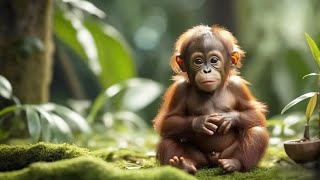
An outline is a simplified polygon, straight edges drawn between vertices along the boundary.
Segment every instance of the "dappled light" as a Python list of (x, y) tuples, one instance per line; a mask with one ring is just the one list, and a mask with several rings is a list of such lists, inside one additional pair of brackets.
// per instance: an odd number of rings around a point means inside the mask
[(142, 26), (134, 33), (134, 39), (135, 45), (139, 48), (143, 50), (151, 50), (155, 48), (159, 45), (160, 40), (164, 35), (165, 37), (165, 33), (167, 30), (168, 23), (167, 16), (163, 9), (154, 9), (153, 14), (155, 15), (151, 15), (145, 18), (145, 19)]

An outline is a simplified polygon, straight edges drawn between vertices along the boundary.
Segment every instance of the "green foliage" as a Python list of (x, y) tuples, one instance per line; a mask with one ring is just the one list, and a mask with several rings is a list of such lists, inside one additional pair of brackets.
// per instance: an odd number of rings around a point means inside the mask
[[(104, 104), (108, 104), (107, 109), (108, 111), (119, 112), (123, 111), (128, 112), (136, 112), (146, 107), (158, 97), (161, 93), (163, 89), (161, 85), (152, 80), (139, 78), (133, 78), (135, 79), (130, 79), (117, 84), (115, 84), (108, 88), (94, 100), (93, 104), (90, 111), (87, 119), (89, 123), (93, 123), (96, 118), (98, 111), (102, 108)], [(111, 103), (112, 98), (116, 98), (119, 93), (125, 91), (119, 101), (120, 105), (115, 110), (115, 106)], [(133, 118), (139, 121), (139, 118)]]
[(82, 59), (86, 60), (87, 58), (87, 56), (82, 46), (79, 42), (76, 35), (77, 35), (77, 31), (73, 26), (71, 23), (71, 21), (65, 17), (66, 15), (62, 10), (62, 9), (57, 7), (56, 9), (55, 7), (54, 20), (54, 33), (61, 39), (79, 55)]
[(25, 108), (26, 115), (28, 127), (29, 132), (31, 137), (34, 142), (38, 142), (39, 138), (40, 140), (41, 130), (41, 126), (40, 117), (38, 116), (38, 112), (33, 109), (35, 108), (30, 107), (29, 108)]
[(99, 19), (88, 16), (87, 13), (92, 14), (99, 18), (103, 18), (105, 14), (91, 3), (83, 0), (76, 0), (72, 1), (66, 1), (69, 6), (61, 2), (56, 4), (56, 12), (54, 18), (54, 31), (58, 39), (65, 44), (72, 48), (73, 51), (83, 60), (87, 63), (90, 69), (97, 77), (101, 85), (105, 88), (126, 79), (133, 77), (135, 74), (135, 68), (131, 53), (125, 42), (118, 31), (111, 26), (105, 23)]
[[(52, 103), (43, 104), (39, 105), (34, 105), (24, 104), (22, 105), (18, 103), (14, 105), (8, 106), (0, 110), (0, 123), (4, 125), (7, 121), (8, 126), (15, 126), (13, 119), (25, 120), (26, 122), (29, 134), (33, 142), (45, 141), (48, 142), (60, 142), (71, 141), (73, 137), (72, 132), (90, 133), (90, 128), (87, 123), (87, 122), (82, 116), (75, 112), (70, 109), (63, 106)], [(10, 83), (7, 79), (0, 75), (0, 97), (12, 99), (14, 97), (12, 93), (12, 88)], [(2, 132), (0, 135), (0, 140), (5, 140), (10, 132)]]
[(120, 35), (121, 34), (115, 30), (111, 25), (103, 24), (92, 20), (85, 22), (85, 26), (89, 31), (91, 33), (94, 40), (96, 44), (98, 58), (101, 71), (98, 77), (100, 81), (104, 88), (108, 87), (114, 84), (134, 76), (135, 74), (134, 69), (135, 66), (133, 62), (132, 56), (129, 50), (124, 41)]
[[(268, 117), (280, 114), (284, 106), (298, 95), (303, 94), (317, 88), (316, 78), (311, 78), (301, 81), (302, 77), (310, 72), (318, 72), (318, 66), (309, 58), (313, 58), (311, 54), (304, 35), (306, 30), (313, 36), (316, 43), (319, 43), (320, 31), (319, 26), (313, 23), (313, 19), (320, 17), (318, 12), (320, 1), (313, 0), (309, 1), (297, 1), (293, 3), (289, 1), (280, 1), (272, 0), (266, 1), (244, 0), (244, 2), (238, 2), (236, 8), (239, 10), (237, 14), (238, 20), (239, 36), (237, 36), (240, 44), (247, 53), (243, 63), (243, 68), (240, 73), (252, 84), (250, 88), (255, 96), (261, 101), (266, 103), (269, 107)], [(294, 108), (298, 111), (304, 111), (304, 106), (300, 105)], [(263, 15), (264, 21), (260, 20)], [(304, 13), (295, 13), (299, 11)], [(294, 18), (294, 24), (291, 23)]]
[(318, 94), (316, 93), (318, 92), (311, 92), (304, 94), (300, 96), (293, 100), (285, 106), (281, 112), (281, 114), (282, 114), (288, 110), (290, 108), (300, 102), (308, 98), (310, 98)]
[(318, 67), (320, 71), (320, 52), (318, 47), (311, 37), (306, 33), (305, 34), (306, 38), (310, 49), (315, 61), (318, 66)]
[[(5, 108), (0, 111), (0, 115), (1, 121), (9, 121), (13, 118), (18, 118), (26, 120), (28, 129), (30, 136), (34, 142), (44, 141), (47, 142), (61, 142), (70, 141), (72, 138), (72, 131), (79, 131), (83, 133), (89, 133), (90, 129), (85, 119), (83, 118), (75, 112), (65, 107), (51, 103), (46, 104), (38, 105), (17, 105), (9, 106)], [(7, 116), (10, 114), (14, 114), (14, 116)]]
[[(149, 142), (144, 139), (145, 134), (150, 130), (150, 127), (139, 113), (147, 108), (162, 92), (163, 88), (159, 83), (148, 79), (138, 78), (134, 78), (113, 85), (108, 88), (95, 99), (89, 110), (87, 118), (88, 122), (92, 127), (94, 132), (91, 137), (79, 143), (85, 143), (85, 146), (96, 149), (95, 148), (112, 146), (125, 148), (135, 146), (142, 146)], [(154, 145), (157, 140), (157, 136), (154, 136), (152, 144)]]
[[(139, 116), (137, 112), (143, 109), (156, 99), (162, 93), (162, 87), (160, 84), (148, 79), (135, 78), (113, 85), (97, 98), (90, 110), (88, 118), (92, 128), (90, 128), (86, 121), (82, 116), (66, 107), (52, 103), (43, 104), (39, 105), (19, 104), (6, 107), (0, 111), (0, 122), (6, 125), (1, 128), (0, 137), (2, 141), (7, 140), (11, 135), (17, 134), (16, 126), (24, 121), (26, 125), (19, 129), (27, 131), (33, 142), (45, 141), (46, 142), (70, 142), (76, 140), (77, 143), (95, 148), (102, 146), (114, 145), (118, 143), (123, 145), (127, 143), (140, 144), (145, 141), (141, 137), (148, 127), (143, 119)], [(85, 139), (74, 139), (74, 134), (79, 132), (90, 136), (81, 136)], [(3, 76), (1, 81), (6, 86), (5, 90), (12, 86)], [(8, 92), (3, 90), (2, 91), (12, 95), (12, 91)], [(94, 133), (90, 135), (89, 134), (93, 127)], [(16, 119), (20, 122), (16, 125)], [(94, 121), (100, 119), (102, 121)]]
[[(303, 95), (302, 95), (295, 99), (285, 106), (281, 112), (281, 114), (282, 114), (288, 109), (305, 99), (310, 98), (309, 102), (306, 109), (306, 113), (305, 113), (307, 121), (307, 125), (309, 125), (309, 121), (316, 106), (318, 97), (319, 96), (319, 92), (310, 92)], [(317, 46), (310, 36), (306, 33), (305, 33), (308, 44), (314, 58), (314, 59), (320, 70), (320, 52)], [(310, 127), (308, 126), (306, 126), (304, 136), (305, 139), (309, 139), (309, 129), (306, 129)], [(318, 74), (316, 73), (312, 73), (304, 76), (303, 78), (310, 76), (318, 76)], [(320, 115), (318, 118), (319, 126), (319, 130), (318, 137), (320, 137)], [(318, 88), (320, 88), (320, 78), (318, 78)]]
[[(130, 50), (119, 32), (111, 26), (101, 21), (105, 17), (105, 13), (88, 1), (82, 0), (74, 0), (70, 1), (55, 1), (54, 26), (54, 33), (57, 40), (56, 45), (65, 47), (68, 46), (77, 56), (75, 59), (79, 58), (85, 62), (96, 76), (102, 88), (106, 88), (132, 77), (135, 75), (135, 68)], [(69, 142), (74, 140), (73, 134), (78, 132), (88, 134), (90, 130), (86, 120), (77, 113), (63, 106), (52, 103), (37, 105), (21, 104), (17, 103), (16, 104), (0, 110), (0, 123), (6, 125), (1, 128), (0, 137), (4, 140), (8, 138), (10, 134), (16, 134), (14, 126), (19, 126), (19, 129), (27, 130), (33, 142), (43, 141), (54, 142)], [(122, 85), (125, 92), (123, 102), (116, 108), (112, 107), (115, 111), (107, 107), (103, 111), (101, 106), (96, 110), (104, 113), (103, 117), (111, 117), (112, 120), (116, 119), (121, 121), (128, 126), (136, 126), (133, 128), (145, 129), (146, 125), (143, 119), (137, 114), (131, 110), (134, 106), (136, 111), (142, 109), (153, 101), (160, 93), (159, 84), (146, 80), (132, 79)], [(10, 100), (15, 98), (12, 94), (12, 88), (10, 84), (4, 77), (0, 76), (0, 95), (5, 98)], [(21, 45), (41, 50), (41, 43), (34, 38), (30, 38), (22, 41)], [(146, 94), (140, 98), (139, 103), (135, 102), (134, 96), (140, 94), (135, 91), (140, 91), (146, 84), (146, 90), (141, 92)], [(70, 50), (65, 48), (58, 48), (68, 56), (66, 52)], [(99, 103), (106, 104), (104, 101)], [(137, 105), (131, 105), (136, 103)], [(88, 117), (97, 118), (91, 116)]]
[(315, 94), (315, 95), (311, 97), (307, 106), (306, 113), (306, 117), (307, 121), (309, 121), (316, 106), (317, 102), (318, 93)]

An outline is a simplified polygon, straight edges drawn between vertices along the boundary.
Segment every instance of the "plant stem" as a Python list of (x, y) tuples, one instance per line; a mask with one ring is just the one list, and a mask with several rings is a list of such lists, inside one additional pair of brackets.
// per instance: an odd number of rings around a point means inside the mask
[(308, 140), (309, 141), (310, 140), (309, 127), (309, 122), (308, 120), (306, 125), (305, 123), (304, 136), (304, 140)]

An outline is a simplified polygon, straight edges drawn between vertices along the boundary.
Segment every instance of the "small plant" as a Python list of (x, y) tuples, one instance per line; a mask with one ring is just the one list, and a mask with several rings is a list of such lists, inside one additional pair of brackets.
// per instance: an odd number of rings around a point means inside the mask
[[(310, 36), (306, 33), (305, 34), (310, 49), (318, 68), (319, 73), (311, 73), (306, 75), (301, 79), (303, 79), (309, 76), (317, 76), (318, 78), (318, 91), (314, 92), (309, 92), (298, 97), (286, 105), (281, 112), (281, 114), (282, 114), (290, 108), (300, 102), (308, 98), (310, 98), (309, 102), (306, 109), (306, 119), (307, 121), (305, 125), (304, 136), (302, 140), (303, 141), (310, 141), (309, 126), (309, 122), (312, 115), (319, 99), (320, 89), (320, 53), (319, 49), (316, 44)], [(318, 104), (318, 119), (319, 123), (318, 138), (320, 138), (320, 104)]]
[[(66, 107), (52, 103), (41, 104), (37, 105), (31, 104), (21, 104), (17, 98), (13, 94), (12, 87), (9, 81), (4, 77), (0, 75), (0, 105), (3, 102), (11, 102), (8, 104), (4, 104), (4, 107), (0, 107), (0, 127), (3, 129), (0, 129), (0, 142), (8, 139), (11, 135), (24, 134), (19, 130), (27, 130), (33, 142), (37, 142), (41, 141), (58, 143), (67, 141), (69, 142), (73, 140), (73, 133), (78, 132), (84, 133), (86, 134), (91, 132), (90, 128), (86, 120), (80, 115), (74, 111)], [(18, 130), (13, 127), (18, 125), (23, 124), (21, 120), (25, 120), (26, 127), (24, 126)]]

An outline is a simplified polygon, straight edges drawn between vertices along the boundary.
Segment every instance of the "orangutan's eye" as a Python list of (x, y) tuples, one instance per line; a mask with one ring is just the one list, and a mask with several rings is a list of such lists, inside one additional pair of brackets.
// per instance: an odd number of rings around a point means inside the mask
[(200, 58), (196, 58), (194, 62), (196, 65), (200, 65), (203, 64), (203, 60)]
[(210, 59), (210, 63), (214, 64), (218, 62), (219, 60), (220, 59), (216, 56), (214, 56)]

